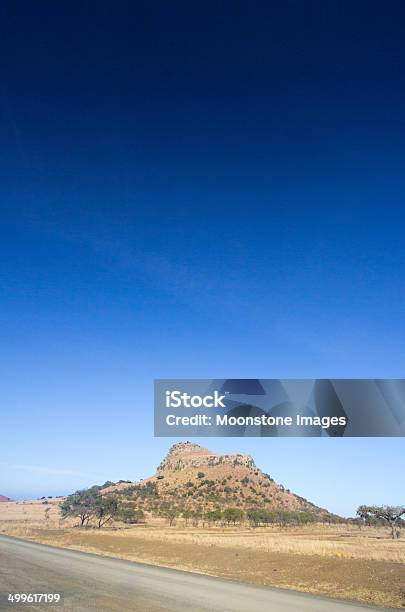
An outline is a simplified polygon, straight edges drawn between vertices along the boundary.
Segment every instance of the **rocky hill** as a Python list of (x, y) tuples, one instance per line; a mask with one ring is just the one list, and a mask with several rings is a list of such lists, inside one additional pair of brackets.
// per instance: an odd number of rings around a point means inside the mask
[(235, 467), (236, 466), (244, 466), (251, 469), (257, 469), (251, 456), (239, 454), (219, 455), (198, 445), (187, 442), (182, 442), (172, 446), (166, 457), (157, 468), (157, 476), (164, 475), (169, 472), (181, 471), (189, 468), (227, 466)]
[(11, 499), (5, 496), (1, 495), (0, 496), (0, 502), (7, 502), (11, 501)]
[(320, 508), (277, 483), (268, 474), (264, 473), (256, 466), (252, 456), (239, 454), (220, 455), (198, 445), (188, 442), (181, 442), (172, 446), (165, 458), (158, 467), (155, 475), (137, 483), (123, 482), (105, 489), (106, 493), (116, 493), (136, 503), (137, 507), (147, 512), (158, 514), (173, 508), (180, 512), (187, 510), (205, 512), (217, 509), (238, 508), (242, 510), (255, 509), (295, 511), (308, 513), (321, 518), (333, 517), (325, 510)]

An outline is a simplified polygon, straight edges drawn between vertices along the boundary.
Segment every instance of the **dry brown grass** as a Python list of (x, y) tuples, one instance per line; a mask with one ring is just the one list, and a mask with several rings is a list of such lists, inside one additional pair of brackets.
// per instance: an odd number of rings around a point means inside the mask
[[(288, 529), (236, 527), (186, 527), (181, 520), (177, 526), (168, 527), (163, 520), (151, 520), (146, 524), (129, 528), (81, 529), (73, 527), (74, 523), (60, 520), (56, 501), (47, 504), (38, 502), (14, 504), (4, 503), (0, 505), (0, 532), (45, 543), (155, 564), (242, 580), (259, 584), (267, 584), (388, 606), (405, 607), (405, 540), (391, 541), (387, 529), (362, 528), (343, 525), (309, 525), (304, 527)], [(45, 520), (46, 507), (51, 507), (49, 520)]]
[(359, 559), (405, 563), (405, 540), (395, 541), (390, 539), (387, 530), (370, 528), (359, 531), (357, 527), (345, 526), (335, 526), (313, 525), (309, 527), (281, 529), (277, 528), (258, 528), (254, 529), (244, 528), (210, 528), (206, 529), (177, 527), (172, 529), (165, 527), (157, 528), (149, 531), (148, 535), (151, 539), (198, 545), (213, 546), (225, 548), (229, 547), (268, 552), (277, 552), (304, 555), (319, 555), (323, 557), (332, 557), (352, 559)]
[[(389, 538), (389, 529), (368, 527), (360, 529), (354, 526), (313, 524), (302, 527), (290, 527), (282, 529), (277, 527), (255, 528), (238, 526), (234, 527), (199, 527), (185, 526), (183, 521), (178, 521), (178, 526), (170, 527), (161, 519), (149, 519), (147, 525), (115, 530), (117, 537), (130, 538), (148, 537), (151, 541), (155, 541), (213, 547), (242, 549), (272, 553), (286, 553), (298, 555), (315, 555), (348, 559), (357, 559), (405, 563), (405, 537), (397, 542)], [(75, 526), (74, 520), (61, 520), (59, 512), (59, 500), (40, 501), (17, 502), (8, 502), (0, 504), (0, 532), (21, 536), (28, 534), (34, 529), (65, 529)], [(48, 521), (44, 518), (46, 508), (50, 508)]]

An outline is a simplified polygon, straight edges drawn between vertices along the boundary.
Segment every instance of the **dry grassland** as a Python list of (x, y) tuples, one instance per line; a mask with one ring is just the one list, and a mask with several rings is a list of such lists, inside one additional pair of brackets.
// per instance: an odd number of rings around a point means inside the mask
[[(44, 543), (154, 564), (203, 573), (260, 584), (265, 584), (398, 608), (405, 608), (405, 540), (391, 541), (387, 529), (362, 528), (343, 525), (332, 526), (316, 525), (288, 529), (236, 527), (186, 527), (181, 520), (177, 526), (169, 527), (161, 520), (151, 520), (145, 525), (104, 529), (80, 529), (60, 519), (56, 499), (48, 502), (2, 503), (0, 507), (0, 532)], [(45, 520), (45, 509), (49, 507), (49, 518)]]

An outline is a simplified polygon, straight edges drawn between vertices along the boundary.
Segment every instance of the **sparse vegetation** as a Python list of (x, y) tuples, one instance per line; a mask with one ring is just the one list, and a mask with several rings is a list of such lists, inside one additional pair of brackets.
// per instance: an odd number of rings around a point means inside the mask
[(392, 539), (399, 539), (400, 535), (401, 518), (405, 513), (405, 506), (373, 506), (361, 505), (357, 510), (357, 514), (365, 523), (370, 524), (377, 521), (384, 522), (390, 526)]
[(175, 524), (177, 516), (178, 518), (178, 513), (177, 509), (173, 508), (168, 508), (163, 514), (170, 526), (176, 525)]
[(247, 517), (252, 526), (256, 527), (262, 525), (278, 525), (281, 527), (285, 527), (291, 525), (303, 525), (317, 521), (317, 517), (308, 513), (303, 512), (287, 511), (277, 510), (279, 511), (270, 511), (263, 509), (252, 509), (247, 512)]
[(99, 488), (105, 489), (103, 488), (107, 488), (113, 486), (114, 486), (115, 483), (111, 481), (107, 481)]
[(145, 521), (145, 515), (143, 511), (135, 508), (132, 504), (120, 504), (118, 516), (121, 521), (127, 524), (135, 524), (140, 523)]
[(97, 523), (98, 528), (102, 527), (113, 520), (117, 516), (118, 512), (118, 503), (116, 497), (105, 497), (97, 496), (95, 503), (94, 513)]
[(78, 491), (76, 493), (69, 496), (65, 499), (61, 505), (62, 518), (75, 517), (80, 518), (80, 526), (82, 527), (88, 524), (90, 520), (94, 515), (98, 492), (99, 487), (94, 487), (90, 489)]

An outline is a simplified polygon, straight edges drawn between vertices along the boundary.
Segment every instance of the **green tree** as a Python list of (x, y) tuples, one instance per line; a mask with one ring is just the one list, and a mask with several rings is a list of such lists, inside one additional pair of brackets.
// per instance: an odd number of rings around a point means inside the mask
[(135, 524), (144, 521), (145, 517), (144, 512), (140, 509), (136, 509), (133, 504), (123, 504), (119, 506), (117, 518), (123, 522), (129, 524)]
[(200, 520), (203, 518), (203, 515), (201, 511), (197, 509), (192, 514), (192, 524), (194, 527), (198, 527), (199, 525)]
[(164, 515), (169, 523), (170, 526), (173, 526), (175, 523), (177, 516), (178, 518), (178, 513), (176, 509), (172, 508), (170, 508), (165, 511)]
[(253, 509), (248, 509), (246, 513), (247, 518), (250, 522), (251, 526), (256, 527), (260, 524), (261, 515), (259, 510)]
[(107, 488), (114, 485), (115, 483), (111, 481), (107, 481), (99, 488)]
[(116, 497), (104, 497), (98, 496), (95, 502), (94, 515), (96, 517), (98, 529), (110, 522), (117, 515), (118, 511), (118, 503)]
[(219, 522), (222, 518), (222, 514), (221, 510), (217, 509), (216, 510), (208, 511), (205, 515), (206, 520), (211, 524), (214, 523), (214, 524)]
[(194, 513), (190, 510), (184, 510), (182, 514), (183, 517), (185, 521), (186, 526), (188, 526), (189, 522), (189, 520), (193, 517)]
[(98, 494), (98, 487), (91, 487), (93, 488), (78, 491), (73, 494), (68, 496), (62, 503), (60, 507), (61, 509), (62, 518), (75, 517), (79, 518), (81, 527), (87, 526), (90, 520), (94, 515), (95, 513)]
[(244, 515), (243, 511), (237, 508), (228, 508), (224, 510), (223, 515), (224, 520), (225, 520), (229, 525), (232, 521), (235, 525), (237, 521), (241, 521)]
[(401, 518), (405, 513), (405, 506), (373, 506), (361, 505), (357, 510), (357, 515), (366, 522), (366, 523), (376, 519), (388, 523), (391, 530), (391, 535), (393, 539), (398, 539), (400, 534)]

